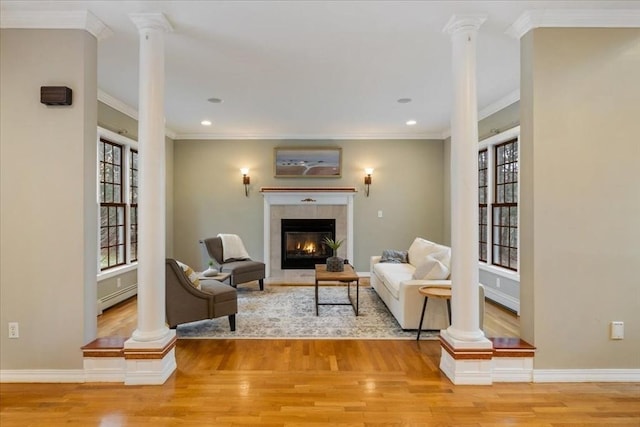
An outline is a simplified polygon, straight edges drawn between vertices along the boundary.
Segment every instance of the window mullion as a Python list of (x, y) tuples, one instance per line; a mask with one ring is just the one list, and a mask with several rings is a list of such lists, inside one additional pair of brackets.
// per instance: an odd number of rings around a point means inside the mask
[(123, 173), (122, 177), (123, 185), (123, 199), (125, 203), (125, 258), (126, 265), (131, 263), (131, 237), (130, 233), (131, 219), (131, 204), (129, 186), (130, 188), (130, 160), (131, 150), (129, 146), (123, 146)]
[(493, 257), (493, 204), (495, 201), (494, 180), (494, 155), (493, 151), (489, 146), (487, 156), (487, 166), (488, 170), (487, 177), (487, 261), (487, 265), (492, 265)]

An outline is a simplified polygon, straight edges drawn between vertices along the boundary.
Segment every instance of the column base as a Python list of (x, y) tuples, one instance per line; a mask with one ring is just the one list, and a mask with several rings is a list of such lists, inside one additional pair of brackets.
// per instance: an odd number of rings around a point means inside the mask
[(494, 349), (493, 360), (493, 382), (533, 382), (533, 361), (535, 353), (535, 347), (528, 343), (518, 338), (490, 338), (493, 344)]
[(133, 339), (127, 340), (124, 344), (124, 354), (126, 370), (124, 381), (125, 385), (156, 385), (163, 384), (176, 369), (177, 366), (175, 356), (176, 334), (175, 330), (169, 329), (167, 335), (160, 340), (140, 342)]
[(493, 347), (492, 342), (485, 338), (479, 340), (470, 342), (457, 340), (451, 337), (447, 330), (441, 331), (440, 339), (442, 351), (441, 355), (440, 368), (451, 381), (457, 385), (488, 385), (492, 384), (492, 367)]
[(124, 382), (126, 369), (123, 349), (126, 338), (118, 337), (105, 337), (97, 339), (82, 347), (85, 382)]

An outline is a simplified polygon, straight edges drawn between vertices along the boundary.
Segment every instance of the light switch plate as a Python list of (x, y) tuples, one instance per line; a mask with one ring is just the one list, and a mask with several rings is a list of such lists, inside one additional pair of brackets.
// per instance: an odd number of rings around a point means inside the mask
[(611, 324), (610, 338), (613, 339), (623, 339), (624, 337), (624, 322), (620, 321), (612, 321)]

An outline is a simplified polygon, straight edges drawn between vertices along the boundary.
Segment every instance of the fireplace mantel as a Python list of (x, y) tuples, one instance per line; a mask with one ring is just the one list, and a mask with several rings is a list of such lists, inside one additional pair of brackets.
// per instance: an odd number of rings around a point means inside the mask
[(354, 193), (358, 190), (354, 187), (261, 187), (260, 192), (265, 193), (289, 193), (294, 192), (298, 193), (303, 192), (327, 192), (350, 193)]
[(347, 228), (345, 245), (348, 259), (353, 262), (354, 241), (353, 240), (353, 198), (357, 192), (356, 188), (352, 187), (264, 187), (259, 191), (263, 194), (264, 200), (264, 212), (263, 216), (264, 220), (264, 260), (266, 267), (266, 276), (269, 277), (271, 272), (271, 240), (272, 235), (271, 230), (271, 205), (296, 205), (300, 206), (325, 205), (342, 205), (346, 206), (347, 212)]

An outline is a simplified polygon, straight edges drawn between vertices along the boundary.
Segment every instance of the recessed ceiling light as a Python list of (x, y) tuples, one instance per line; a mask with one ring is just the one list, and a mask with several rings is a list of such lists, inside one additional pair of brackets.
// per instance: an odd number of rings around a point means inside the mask
[(206, 101), (213, 103), (222, 103), (223, 101), (222, 99), (213, 97), (211, 98), (210, 98)]
[(416, 120), (409, 120), (406, 122), (406, 126), (407, 125), (411, 126), (416, 124), (417, 123)]
[(413, 100), (410, 98), (401, 98), (397, 100), (397, 102), (403, 104), (409, 103)]
[(212, 122), (208, 120), (203, 120), (202, 122), (201, 120), (201, 125), (206, 126), (211, 126), (212, 124)]

